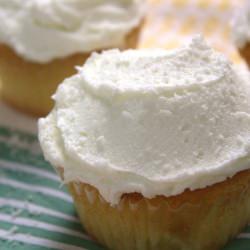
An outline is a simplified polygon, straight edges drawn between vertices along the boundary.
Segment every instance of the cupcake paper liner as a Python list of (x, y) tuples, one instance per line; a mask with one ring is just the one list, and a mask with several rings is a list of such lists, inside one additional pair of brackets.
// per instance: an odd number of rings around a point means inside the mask
[(102, 198), (97, 189), (89, 185), (78, 182), (70, 182), (69, 189), (74, 199), (77, 210), (83, 224), (89, 234), (110, 249), (120, 249), (125, 250), (134, 249), (180, 250), (178, 249), (193, 250), (213, 250), (220, 249), (229, 239), (233, 237), (249, 222), (250, 216), (250, 171), (248, 170), (237, 174), (232, 178), (225, 181), (206, 188), (193, 191), (186, 191), (179, 195), (170, 197), (158, 196), (152, 199), (148, 199), (137, 193), (127, 194), (123, 195), (118, 205), (112, 206)]

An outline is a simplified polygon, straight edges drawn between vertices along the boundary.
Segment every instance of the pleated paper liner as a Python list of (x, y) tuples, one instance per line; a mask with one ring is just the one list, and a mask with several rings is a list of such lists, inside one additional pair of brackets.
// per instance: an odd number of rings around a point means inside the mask
[(186, 191), (182, 194), (170, 197), (159, 196), (155, 198), (148, 199), (137, 193), (123, 195), (118, 205), (112, 206), (104, 200), (96, 188), (86, 184), (78, 182), (73, 182), (69, 184), (69, 189), (73, 197), (79, 215), (84, 226), (90, 235), (101, 243), (105, 245), (110, 249), (135, 250), (147, 249), (148, 250), (185, 249), (196, 250), (215, 250), (219, 249), (227, 243), (229, 239), (236, 236), (247, 224), (250, 218), (250, 169), (239, 173), (230, 179), (214, 185), (201, 189), (193, 191)]

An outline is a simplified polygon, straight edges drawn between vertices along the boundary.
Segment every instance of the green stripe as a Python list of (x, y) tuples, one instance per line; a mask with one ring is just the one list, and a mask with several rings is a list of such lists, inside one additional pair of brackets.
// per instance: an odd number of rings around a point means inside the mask
[[(245, 232), (250, 233), (250, 225), (246, 227), (244, 231)], [(250, 248), (249, 247), (249, 249), (250, 249)]]
[(20, 130), (12, 129), (8, 127), (4, 126), (0, 126), (0, 136), (6, 138), (4, 139), (8, 139), (14, 136), (18, 138), (21, 141), (29, 143), (27, 144), (33, 144), (31, 143), (37, 142), (37, 137), (36, 135), (21, 131)]
[(32, 202), (32, 204), (34, 204), (42, 206), (50, 209), (54, 209), (56, 211), (62, 212), (70, 215), (74, 215), (76, 216), (75, 210), (73, 204), (70, 203), (54, 197), (44, 195), (39, 193), (35, 193), (30, 191), (26, 191), (10, 187), (11, 186), (1, 185), (0, 183), (0, 197), (7, 198), (15, 199), (23, 201)]
[(230, 242), (229, 243), (226, 247), (223, 248), (223, 250), (249, 250), (250, 248), (250, 239), (235, 239)]
[(4, 240), (0, 238), (0, 246), (5, 250), (36, 250), (54, 250), (54, 249), (46, 247), (37, 246), (24, 244), (24, 243), (16, 241), (12, 241)]
[(37, 154), (37, 155), (33, 153), (28, 149), (24, 149), (16, 146), (10, 145), (4, 142), (0, 142), (0, 157), (1, 159), (19, 163), (23, 164), (27, 164), (36, 167), (46, 169), (47, 171), (54, 172), (54, 171), (50, 164), (44, 160), (44, 158), (41, 153)]
[[(79, 237), (70, 236), (66, 234), (55, 232), (48, 231), (43, 229), (40, 229), (23, 225), (16, 225), (18, 229), (17, 229), (16, 233), (28, 234), (33, 236), (35, 237), (56, 241), (61, 243), (70, 244), (71, 244), (93, 250), (99, 250), (104, 248), (99, 247), (98, 244), (92, 241), (79, 238)], [(15, 224), (0, 221), (1, 225), (1, 229), (5, 230), (7, 231), (11, 229)]]
[(80, 223), (75, 222), (66, 220), (61, 218), (58, 218), (53, 216), (42, 214), (35, 214), (23, 209), (14, 208), (9, 206), (4, 206), (0, 207), (0, 212), (3, 213), (10, 215), (14, 215), (16, 212), (20, 211), (16, 217), (20, 217), (35, 220), (41, 222), (43, 222), (54, 225), (63, 227), (74, 230), (80, 232), (84, 232), (84, 230)]
[(47, 178), (38, 176), (38, 175), (26, 173), (17, 170), (7, 169), (8, 168), (1, 169), (1, 164), (0, 167), (0, 176), (2, 175), (7, 176), (11, 176), (11, 179), (18, 181), (20, 181), (20, 179), (23, 183), (31, 185), (43, 186), (48, 188), (52, 188), (67, 193), (67, 191), (65, 187), (63, 187), (59, 181), (55, 181)]

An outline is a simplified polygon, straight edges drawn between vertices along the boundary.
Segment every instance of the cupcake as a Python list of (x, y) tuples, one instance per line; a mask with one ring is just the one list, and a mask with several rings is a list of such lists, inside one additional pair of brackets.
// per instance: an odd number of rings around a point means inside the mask
[(45, 115), (51, 110), (53, 103), (50, 97), (55, 91), (58, 84), (68, 77), (76, 73), (75, 65), (82, 65), (91, 53), (93, 51), (98, 51), (109, 48), (118, 48), (123, 49), (136, 47), (144, 10), (144, 0), (130, 0), (126, 1), (120, 0), (115, 1), (111, 0), (102, 0), (104, 1), (92, 0), (84, 1), (80, 0), (68, 1), (64, 0), (60, 1), (22, 0), (2, 0), (0, 4), (0, 76), (2, 83), (2, 97), (6, 102), (19, 109), (34, 115)]
[(219, 250), (230, 238), (234, 236), (249, 222), (250, 216), (250, 87), (247, 81), (249, 75), (234, 68), (226, 58), (209, 47), (200, 36), (196, 36), (187, 46), (171, 51), (158, 49), (154, 50), (128, 50), (123, 52), (112, 50), (93, 54), (74, 76), (65, 80), (58, 88), (54, 96), (55, 106), (48, 116), (39, 120), (39, 139), (46, 159), (53, 165), (69, 188), (74, 199), (75, 205), (84, 227), (91, 236), (110, 249), (165, 250), (181, 249), (204, 250)]
[(247, 63), (249, 67), (250, 65), (250, 2), (249, 0), (245, 0), (244, 4), (235, 12), (232, 22), (232, 37), (235, 44), (238, 49), (238, 50), (241, 55), (245, 60)]

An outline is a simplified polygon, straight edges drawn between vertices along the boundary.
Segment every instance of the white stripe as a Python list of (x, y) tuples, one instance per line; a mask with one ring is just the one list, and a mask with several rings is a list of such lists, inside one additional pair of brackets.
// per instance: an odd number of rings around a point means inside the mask
[(73, 216), (60, 212), (40, 206), (27, 202), (16, 200), (12, 199), (0, 198), (0, 207), (3, 206), (9, 206), (21, 209), (23, 209), (27, 210), (32, 213), (34, 210), (34, 213), (43, 214), (44, 214), (55, 217), (73, 222), (79, 223), (79, 220), (74, 216)]
[(88, 250), (84, 248), (83, 247), (79, 247), (67, 244), (54, 241), (46, 239), (35, 237), (30, 235), (17, 233), (13, 234), (11, 234), (7, 231), (1, 230), (0, 228), (0, 238), (5, 239), (11, 241), (15, 241), (22, 242), (27, 244), (36, 245), (49, 248), (49, 249), (66, 250)]
[(25, 184), (21, 182), (13, 180), (6, 178), (1, 178), (0, 176), (0, 184), (7, 185), (14, 188), (18, 188), (32, 192), (38, 192), (43, 194), (47, 196), (50, 196), (55, 197), (61, 199), (70, 203), (72, 203), (72, 199), (71, 196), (70, 196), (64, 192), (42, 186), (33, 185), (29, 184)]
[(58, 226), (47, 223), (42, 222), (35, 220), (30, 219), (22, 217), (16, 217), (6, 214), (4, 214), (0, 213), (0, 221), (2, 221), (16, 225), (23, 226), (31, 227), (45, 230), (47, 231), (60, 233), (65, 234), (71, 236), (78, 237), (84, 239), (88, 239), (89, 241), (89, 237), (78, 231), (73, 230)]
[(34, 174), (38, 176), (43, 177), (57, 182), (61, 182), (60, 181), (59, 177), (55, 174), (51, 173), (48, 171), (40, 169), (35, 168), (31, 166), (26, 165), (18, 163), (15, 163), (3, 160), (0, 160), (0, 168), (2, 168), (14, 170), (27, 173), (30, 174)]
[(241, 238), (250, 239), (250, 233), (242, 233), (238, 235), (237, 238)]

